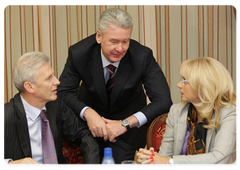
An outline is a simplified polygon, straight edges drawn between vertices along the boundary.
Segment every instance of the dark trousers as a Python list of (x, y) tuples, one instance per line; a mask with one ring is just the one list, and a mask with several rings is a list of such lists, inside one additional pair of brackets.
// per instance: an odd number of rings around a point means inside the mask
[(100, 160), (102, 161), (104, 154), (104, 148), (106, 147), (110, 147), (112, 148), (113, 156), (114, 160), (116, 164), (121, 164), (122, 161), (127, 160), (134, 160), (134, 157), (136, 150), (124, 140), (120, 137), (118, 137), (116, 142), (113, 143), (108, 141), (106, 142), (104, 142), (102, 138), (98, 138), (99, 145), (100, 149)]

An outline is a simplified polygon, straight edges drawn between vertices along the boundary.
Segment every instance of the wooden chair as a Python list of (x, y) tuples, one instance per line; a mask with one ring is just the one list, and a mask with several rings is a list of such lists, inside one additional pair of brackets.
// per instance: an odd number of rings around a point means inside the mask
[(165, 132), (166, 125), (166, 121), (168, 114), (169, 113), (164, 113), (153, 120), (151, 124), (149, 125), (147, 133), (147, 149), (151, 148), (149, 147), (154, 147), (154, 151), (158, 152), (160, 147), (163, 136)]

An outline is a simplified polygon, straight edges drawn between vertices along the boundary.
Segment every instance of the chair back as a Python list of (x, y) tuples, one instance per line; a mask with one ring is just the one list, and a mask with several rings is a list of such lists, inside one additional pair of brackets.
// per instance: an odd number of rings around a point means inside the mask
[(67, 140), (63, 139), (63, 145), (62, 152), (65, 159), (68, 165), (69, 164), (83, 164), (83, 158), (80, 150), (80, 146), (75, 144), (76, 143), (68, 142)]
[(154, 151), (158, 152), (161, 145), (161, 142), (163, 138), (164, 132), (165, 134), (166, 124), (166, 120), (168, 116), (168, 113), (164, 113), (153, 120), (151, 124), (149, 126), (147, 132), (147, 149), (151, 148), (149, 147), (154, 147)]

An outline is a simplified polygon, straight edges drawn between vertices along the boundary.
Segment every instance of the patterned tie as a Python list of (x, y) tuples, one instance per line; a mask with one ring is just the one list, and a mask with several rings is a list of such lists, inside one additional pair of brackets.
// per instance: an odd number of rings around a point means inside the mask
[(40, 114), (40, 116), (42, 120), (42, 146), (43, 156), (44, 164), (56, 164), (58, 163), (56, 153), (54, 141), (52, 133), (50, 127), (49, 122), (46, 116), (45, 111), (46, 110), (42, 110)]
[(107, 94), (108, 99), (110, 102), (112, 90), (113, 89), (113, 85), (115, 78), (115, 74), (114, 74), (116, 67), (112, 65), (108, 65), (107, 67), (109, 72), (109, 78), (106, 84)]

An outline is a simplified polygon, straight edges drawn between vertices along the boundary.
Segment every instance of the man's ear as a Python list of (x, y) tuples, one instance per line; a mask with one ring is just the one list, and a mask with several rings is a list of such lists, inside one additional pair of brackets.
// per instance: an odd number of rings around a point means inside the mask
[(24, 86), (25, 90), (29, 93), (34, 93), (34, 91), (33, 84), (30, 82), (24, 82)]
[(102, 36), (100, 30), (97, 30), (96, 39), (97, 43), (100, 44), (101, 44), (101, 40)]

